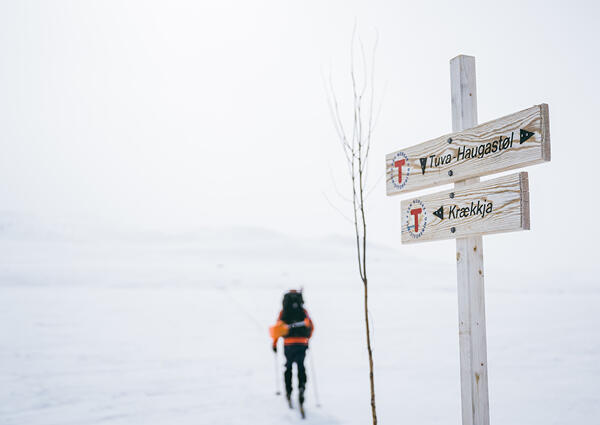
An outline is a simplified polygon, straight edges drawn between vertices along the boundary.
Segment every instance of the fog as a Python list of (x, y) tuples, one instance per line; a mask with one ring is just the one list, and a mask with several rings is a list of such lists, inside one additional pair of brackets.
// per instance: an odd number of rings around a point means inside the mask
[[(485, 267), (500, 269), (506, 267), (546, 279), (565, 274), (576, 281), (595, 281), (598, 270), (594, 244), (600, 234), (589, 218), (599, 207), (594, 164), (600, 153), (595, 137), (595, 115), (599, 108), (598, 7), (594, 2), (345, 2), (222, 1), (218, 2), (23, 1), (0, 4), (0, 43), (3, 64), (0, 68), (0, 197), (2, 229), (16, 226), (48, 232), (103, 234), (107, 231), (184, 233), (204, 229), (253, 227), (297, 237), (351, 236), (352, 228), (333, 207), (346, 211), (351, 207), (338, 195), (348, 194), (349, 182), (342, 153), (330, 118), (322, 79), (330, 74), (342, 99), (349, 94), (349, 48), (354, 25), (369, 54), (377, 36), (375, 92), (383, 104), (373, 143), (368, 218), (370, 240), (398, 250), (398, 259), (409, 256), (452, 263), (454, 254), (454, 241), (400, 246), (400, 197), (385, 197), (384, 154), (451, 132), (449, 59), (461, 53), (476, 56), (480, 123), (541, 103), (549, 103), (553, 162), (530, 167), (531, 231), (485, 237)], [(342, 104), (342, 113), (351, 114), (348, 103)]]

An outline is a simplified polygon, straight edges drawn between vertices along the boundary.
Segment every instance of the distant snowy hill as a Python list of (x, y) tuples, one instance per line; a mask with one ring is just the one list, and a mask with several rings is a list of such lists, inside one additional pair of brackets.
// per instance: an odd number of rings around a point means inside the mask
[[(299, 238), (256, 227), (202, 228), (184, 232), (166, 232), (108, 228), (84, 221), (67, 221), (49, 222), (26, 216), (2, 214), (0, 218), (0, 285), (54, 285), (173, 286), (183, 285), (204, 286), (243, 285), (251, 283), (255, 286), (300, 286), (314, 284), (344, 284), (351, 282), (359, 284), (356, 271), (355, 242), (352, 236), (331, 235), (323, 238)], [(405, 269), (419, 265), (434, 270), (448, 265), (425, 264), (414, 259), (401, 258), (395, 249), (379, 245), (369, 245), (368, 249), (372, 278), (380, 277), (379, 284), (395, 284), (407, 281), (396, 277), (394, 272), (402, 262)]]

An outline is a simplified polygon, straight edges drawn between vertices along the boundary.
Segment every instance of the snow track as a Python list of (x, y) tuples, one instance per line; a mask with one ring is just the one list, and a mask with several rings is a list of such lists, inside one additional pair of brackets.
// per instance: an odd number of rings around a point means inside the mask
[[(280, 288), (190, 288), (0, 287), (0, 425), (202, 424), (257, 425), (294, 424), (364, 424), (370, 421), (367, 367), (363, 338), (361, 287), (344, 289), (307, 287), (307, 306), (317, 325), (311, 353), (318, 366), (319, 393), (323, 407), (316, 409), (310, 371), (306, 404), (307, 420), (301, 420), (298, 410), (288, 410), (283, 396), (274, 396), (273, 360), (267, 329), (277, 314), (282, 293)], [(600, 329), (599, 295), (598, 291), (490, 291), (488, 297), (491, 414), (494, 423), (543, 424), (593, 423), (600, 415)], [(378, 410), (381, 423), (459, 424), (458, 351), (456, 333), (456, 294), (451, 290), (378, 289), (375, 285), (372, 294), (373, 317), (378, 321), (375, 349)]]

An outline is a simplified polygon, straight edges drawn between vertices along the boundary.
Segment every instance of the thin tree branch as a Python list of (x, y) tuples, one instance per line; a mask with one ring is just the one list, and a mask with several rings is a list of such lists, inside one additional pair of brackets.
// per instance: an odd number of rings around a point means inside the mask
[[(378, 42), (378, 33), (373, 47), (371, 60), (369, 64), (362, 39), (357, 37), (356, 23), (353, 29), (350, 47), (350, 72), (352, 103), (352, 128), (350, 133), (346, 132), (341, 115), (339, 102), (333, 85), (331, 73), (327, 84), (328, 106), (337, 135), (343, 149), (350, 178), (352, 194), (352, 219), (348, 218), (324, 195), (332, 207), (353, 224), (354, 229), (358, 270), (364, 289), (364, 313), (366, 337), (369, 365), (369, 376), (373, 425), (377, 425), (374, 378), (373, 354), (371, 340), (371, 323), (368, 306), (367, 245), (367, 237), (366, 200), (385, 173), (382, 173), (375, 185), (367, 193), (366, 189), (369, 166), (369, 157), (374, 129), (380, 114), (381, 103), (377, 112), (374, 111), (375, 99), (375, 59)], [(355, 51), (357, 44), (360, 51), (357, 62)], [(357, 73), (357, 67), (362, 73)]]
[(331, 207), (335, 210), (347, 221), (352, 224), (353, 222), (353, 220), (348, 217), (338, 208), (333, 204), (324, 192), (322, 192), (322, 194)]

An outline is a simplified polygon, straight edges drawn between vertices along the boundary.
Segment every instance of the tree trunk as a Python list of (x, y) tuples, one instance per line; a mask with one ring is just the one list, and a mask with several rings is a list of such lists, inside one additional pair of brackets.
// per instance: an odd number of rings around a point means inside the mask
[(364, 288), (364, 308), (365, 316), (366, 332), (367, 346), (369, 361), (369, 376), (370, 380), (371, 402), (372, 417), (373, 421), (373, 425), (377, 425), (376, 405), (375, 400), (374, 372), (374, 368), (372, 350), (370, 336), (370, 330), (368, 312), (368, 282), (365, 276), (363, 280)]

